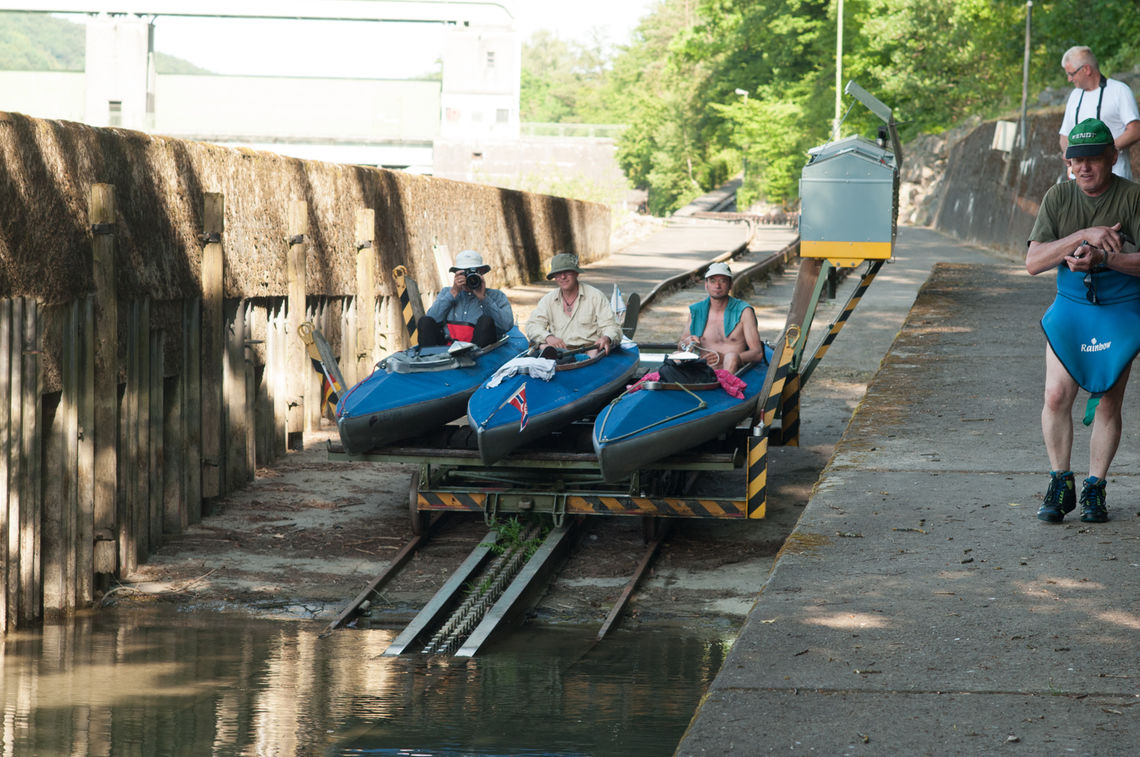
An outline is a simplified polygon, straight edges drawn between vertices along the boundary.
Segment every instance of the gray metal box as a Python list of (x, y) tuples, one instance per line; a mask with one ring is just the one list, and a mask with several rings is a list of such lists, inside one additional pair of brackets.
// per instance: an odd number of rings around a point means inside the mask
[(898, 172), (894, 153), (865, 138), (853, 136), (811, 150), (809, 163), (803, 169), (800, 182), (801, 209), (800, 228), (802, 256), (826, 258), (840, 264), (853, 264), (864, 259), (889, 259), (895, 236), (898, 201)]

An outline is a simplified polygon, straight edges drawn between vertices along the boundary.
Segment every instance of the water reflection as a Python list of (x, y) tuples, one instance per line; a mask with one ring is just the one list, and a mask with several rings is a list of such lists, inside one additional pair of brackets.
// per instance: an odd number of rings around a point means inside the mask
[(500, 641), (477, 659), (382, 657), (395, 632), (387, 630), (345, 630), (321, 640), (322, 625), (173, 612), (161, 609), (104, 612), (35, 633), (21, 632), (0, 640), (0, 756), (37, 755), (109, 756), (114, 755), (670, 755), (727, 651), (727, 641), (661, 632), (618, 632), (591, 649), (593, 629), (527, 629)]

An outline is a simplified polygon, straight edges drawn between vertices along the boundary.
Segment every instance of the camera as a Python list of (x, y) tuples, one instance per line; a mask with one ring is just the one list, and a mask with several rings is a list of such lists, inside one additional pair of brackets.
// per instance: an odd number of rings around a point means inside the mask
[(466, 288), (470, 290), (476, 290), (481, 288), (483, 284), (483, 279), (477, 268), (476, 268), (462, 270), (466, 280)]

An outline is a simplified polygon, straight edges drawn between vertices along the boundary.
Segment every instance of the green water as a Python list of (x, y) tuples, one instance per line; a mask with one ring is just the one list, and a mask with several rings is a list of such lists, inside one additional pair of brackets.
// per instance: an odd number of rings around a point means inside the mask
[(617, 631), (600, 644), (592, 647), (594, 629), (520, 629), (493, 643), (485, 654), (471, 659), (382, 656), (395, 631), (344, 629), (320, 639), (324, 624), (249, 619), (160, 609), (102, 612), (66, 625), (13, 634), (0, 641), (0, 755), (84, 756), (157, 755), (671, 755), (728, 649), (728, 641), (666, 632)]

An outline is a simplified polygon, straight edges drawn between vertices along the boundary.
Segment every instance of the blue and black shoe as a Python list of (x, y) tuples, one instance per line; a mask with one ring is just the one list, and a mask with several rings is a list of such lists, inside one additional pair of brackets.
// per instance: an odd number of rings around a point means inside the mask
[[(1073, 511), (1076, 505), (1075, 480), (1072, 472), (1057, 473), (1051, 472), (1051, 480), (1042, 504), (1037, 513), (1038, 519), (1051, 523), (1060, 523), (1066, 514)], [(1102, 488), (1102, 502), (1103, 500), (1103, 486)]]
[(1090, 523), (1102, 523), (1108, 521), (1105, 490), (1106, 481), (1102, 479), (1095, 482), (1090, 478), (1084, 480), (1080, 501), (1081, 506), (1080, 521)]

